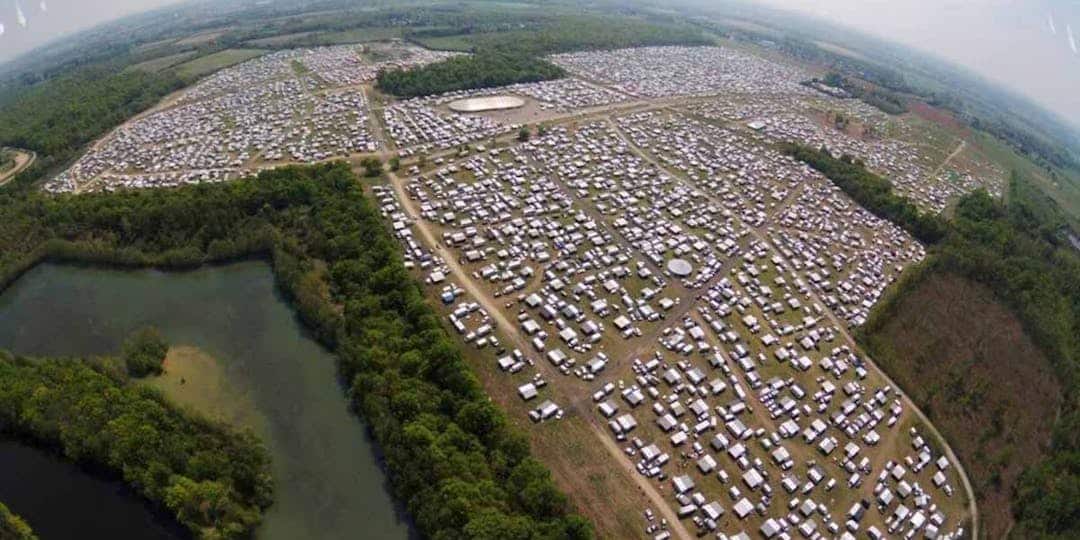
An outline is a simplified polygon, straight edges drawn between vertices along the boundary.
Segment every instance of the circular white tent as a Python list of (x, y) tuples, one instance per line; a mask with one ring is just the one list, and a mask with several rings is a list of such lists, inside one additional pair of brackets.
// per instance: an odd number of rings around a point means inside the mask
[(498, 96), (490, 96), (460, 99), (449, 103), (448, 107), (455, 112), (468, 113), (503, 110), (519, 108), (525, 105), (525, 100), (515, 96), (502, 95)]

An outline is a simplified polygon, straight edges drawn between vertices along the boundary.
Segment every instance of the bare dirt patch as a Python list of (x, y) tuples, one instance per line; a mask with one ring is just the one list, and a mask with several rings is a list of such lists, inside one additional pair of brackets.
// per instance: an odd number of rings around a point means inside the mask
[(965, 138), (970, 134), (969, 128), (965, 125), (951, 113), (918, 100), (914, 100), (907, 105), (911, 113), (923, 119), (934, 123), (946, 129), (958, 137)]
[(868, 336), (867, 342), (876, 360), (932, 419), (956, 451), (972, 479), (986, 538), (1001, 538), (1012, 525), (1010, 494), (1022, 470), (1044, 456), (1050, 437), (1053, 417), (1061, 403), (1061, 390), (1047, 359), (1024, 332), (1018, 319), (987, 288), (959, 276), (932, 271), (890, 307), (885, 321)]

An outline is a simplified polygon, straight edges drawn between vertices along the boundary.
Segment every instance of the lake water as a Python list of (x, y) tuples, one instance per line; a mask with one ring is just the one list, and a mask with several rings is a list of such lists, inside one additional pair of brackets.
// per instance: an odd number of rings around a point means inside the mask
[(120, 481), (103, 479), (86, 473), (76, 465), (49, 454), (13, 441), (0, 439), (0, 500), (32, 524), (35, 534), (43, 540), (73, 538), (97, 539), (129, 538), (170, 540), (186, 538), (190, 535), (177, 522), (164, 512), (155, 512)]
[[(401, 539), (410, 537), (410, 527), (392, 502), (372, 444), (358, 419), (349, 412), (332, 356), (306, 335), (287, 303), (277, 294), (269, 266), (261, 262), (248, 262), (181, 273), (153, 271), (123, 271), (44, 264), (33, 269), (0, 296), (0, 347), (28, 355), (89, 355), (114, 354), (129, 333), (145, 325), (157, 326), (174, 347), (166, 364), (169, 376), (152, 382), (180, 402), (206, 413), (252, 428), (269, 447), (276, 486), (275, 499), (257, 536), (262, 539), (350, 538)], [(41, 516), (61, 520), (66, 514), (63, 505), (7, 493), (0, 499), (40, 530)], [(0, 459), (0, 470), (14, 465)]]

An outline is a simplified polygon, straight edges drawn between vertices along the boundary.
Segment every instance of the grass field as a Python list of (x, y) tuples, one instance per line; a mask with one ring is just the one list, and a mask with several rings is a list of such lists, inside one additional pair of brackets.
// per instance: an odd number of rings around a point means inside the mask
[(368, 27), (341, 31), (323, 32), (302, 32), (282, 35), (248, 41), (247, 44), (254, 47), (288, 48), (292, 47), (323, 46), (380, 41), (402, 38), (404, 30), (400, 27)]
[(306, 37), (318, 33), (313, 31), (302, 32), (278, 35), (270, 37), (251, 40), (246, 42), (246, 44), (256, 48), (273, 47), (280, 47), (287, 46)]
[(980, 131), (974, 131), (971, 139), (975, 144), (975, 148), (984, 156), (1008, 170), (1014, 170), (1020, 173), (1023, 178), (1029, 179), (1057, 203), (1071, 219), (1074, 228), (1080, 231), (1080, 172), (1057, 169), (1052, 172), (1038, 166), (995, 137)]
[(452, 35), (454, 36), (426, 37), (413, 38), (414, 41), (429, 49), (467, 52), (472, 50), (473, 44), (469, 35)]
[(140, 70), (152, 73), (156, 73), (190, 60), (199, 53), (196, 51), (188, 51), (179, 53), (155, 58), (130, 66), (128, 70)]
[(181, 46), (200, 46), (212, 42), (216, 40), (228, 32), (231, 28), (219, 28), (221, 29), (211, 30), (187, 37), (176, 42), (176, 45)]
[(210, 418), (228, 423), (236, 427), (254, 429), (263, 428), (266, 421), (258, 410), (251, 396), (232, 387), (227, 381), (224, 368), (218, 360), (198, 348), (187, 346), (171, 347), (163, 364), (165, 371), (161, 376), (143, 379), (139, 383), (159, 390), (180, 406), (191, 409)]
[(175, 69), (178, 76), (184, 79), (195, 79), (225, 68), (262, 55), (267, 51), (260, 49), (229, 49), (205, 56), (177, 65)]
[(931, 418), (950, 443), (967, 469), (975, 491), (986, 538), (1002, 538), (1011, 526), (1010, 495), (1022, 469), (1044, 457), (1054, 416), (1061, 403), (1061, 390), (1047, 359), (1025, 334), (1018, 319), (984, 287), (957, 276), (929, 270), (893, 303), (884, 302), (880, 327), (873, 325), (865, 341), (871, 353)]

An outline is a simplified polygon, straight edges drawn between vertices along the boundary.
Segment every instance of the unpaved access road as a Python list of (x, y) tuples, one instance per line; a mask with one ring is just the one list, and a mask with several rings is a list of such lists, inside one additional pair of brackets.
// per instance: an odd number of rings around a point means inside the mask
[(6, 171), (0, 172), (0, 186), (3, 186), (25, 169), (29, 168), (37, 159), (36, 153), (13, 149), (15, 163), (14, 167)]

